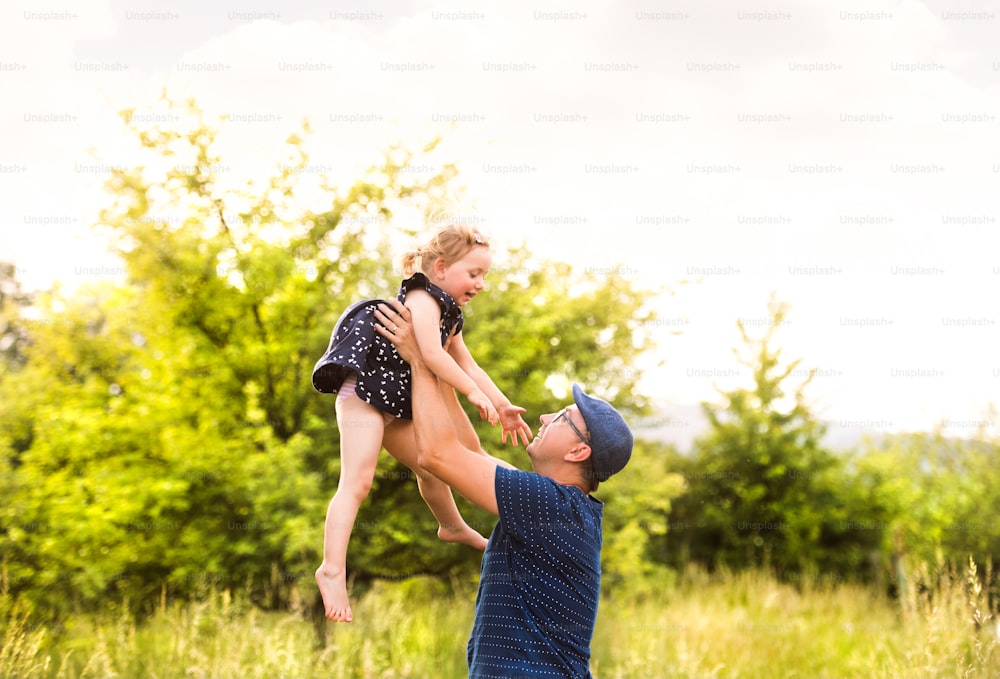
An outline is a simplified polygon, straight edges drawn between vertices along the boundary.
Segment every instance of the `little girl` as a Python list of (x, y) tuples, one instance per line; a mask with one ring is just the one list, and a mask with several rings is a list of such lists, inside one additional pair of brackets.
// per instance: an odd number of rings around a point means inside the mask
[[(378, 455), (382, 447), (417, 473), (419, 491), (439, 524), (438, 537), (485, 550), (486, 539), (463, 521), (449, 486), (418, 468), (410, 396), (410, 370), (391, 344), (375, 331), (374, 311), (380, 300), (365, 300), (350, 306), (336, 323), (328, 349), (313, 370), (313, 385), (320, 393), (337, 393), (336, 412), (341, 438), (341, 472), (337, 490), (328, 507), (324, 535), (324, 560), (315, 574), (329, 620), (349, 622), (353, 618), (346, 587), (346, 552), (357, 512), (373, 482)], [(516, 447), (518, 434), (526, 445), (532, 432), (521, 416), (525, 409), (513, 405), (474, 360), (462, 340), (463, 308), (483, 287), (492, 259), (488, 241), (482, 234), (464, 226), (449, 225), (439, 229), (427, 244), (403, 256), (404, 279), (397, 297), (411, 310), (414, 334), (425, 360), (437, 376), (465, 396), (493, 426), (500, 420), (505, 442), (509, 434)]]

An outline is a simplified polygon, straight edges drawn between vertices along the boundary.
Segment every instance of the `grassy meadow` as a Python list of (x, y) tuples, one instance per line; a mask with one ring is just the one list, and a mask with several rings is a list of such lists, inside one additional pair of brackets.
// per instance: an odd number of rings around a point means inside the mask
[[(868, 588), (847, 584), (808, 584), (795, 588), (758, 572), (712, 577), (689, 573), (676, 585), (625, 595), (611, 595), (602, 599), (593, 647), (592, 671), (599, 679), (782, 677), (920, 677), (1000, 677), (1000, 656), (995, 621), (988, 615), (986, 597), (973, 578), (955, 578), (921, 594), (911, 591), (897, 601), (874, 596)], [(349, 625), (325, 624), (326, 644), (321, 648), (314, 624), (295, 613), (267, 613), (241, 603), (228, 592), (210, 593), (202, 602), (181, 604), (163, 603), (146, 622), (79, 617), (69, 621), (58, 635), (36, 625), (7, 597), (0, 598), (0, 620), (3, 624), (0, 677), (34, 678), (121, 677), (130, 679), (231, 678), (290, 679), (453, 678), (466, 677), (465, 646), (472, 619), (474, 591), (446, 592), (437, 582), (384, 583), (361, 596), (355, 604), (355, 622)]]

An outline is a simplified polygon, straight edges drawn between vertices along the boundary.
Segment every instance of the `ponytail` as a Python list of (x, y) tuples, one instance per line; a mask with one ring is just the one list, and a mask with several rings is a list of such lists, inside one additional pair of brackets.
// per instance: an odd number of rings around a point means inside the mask
[(459, 260), (476, 247), (490, 247), (489, 239), (483, 234), (476, 230), (464, 225), (449, 224), (438, 229), (429, 241), (422, 246), (404, 253), (401, 259), (401, 269), (407, 277), (419, 271), (429, 276), (429, 271), (424, 267), (431, 267), (439, 257), (449, 264)]

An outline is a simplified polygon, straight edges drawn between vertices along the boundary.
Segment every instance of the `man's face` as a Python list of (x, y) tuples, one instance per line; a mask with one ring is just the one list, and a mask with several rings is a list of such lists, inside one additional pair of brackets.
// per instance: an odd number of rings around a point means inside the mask
[(492, 263), (492, 258), (489, 248), (478, 246), (473, 248), (465, 256), (449, 265), (443, 265), (440, 269), (436, 268), (435, 272), (437, 279), (435, 283), (454, 298), (459, 306), (464, 306), (477, 294), (484, 288), (484, 279)]
[(582, 417), (575, 404), (567, 407), (557, 413), (547, 414), (540, 417), (541, 427), (526, 449), (532, 462), (547, 460), (554, 456), (560, 458), (567, 452), (581, 443), (587, 443), (588, 432)]

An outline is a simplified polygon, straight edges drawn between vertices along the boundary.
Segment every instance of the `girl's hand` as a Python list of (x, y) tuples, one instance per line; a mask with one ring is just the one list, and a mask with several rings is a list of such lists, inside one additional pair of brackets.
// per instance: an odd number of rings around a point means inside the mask
[(467, 396), (469, 402), (478, 408), (482, 418), (488, 420), (492, 426), (496, 426), (499, 420), (499, 416), (495, 408), (482, 390), (476, 389)]
[(502, 426), (502, 443), (506, 443), (508, 435), (514, 448), (518, 446), (518, 436), (519, 434), (525, 446), (527, 446), (529, 441), (533, 436), (530, 428), (522, 418), (521, 415), (527, 411), (523, 408), (510, 404), (500, 409), (499, 415)]

